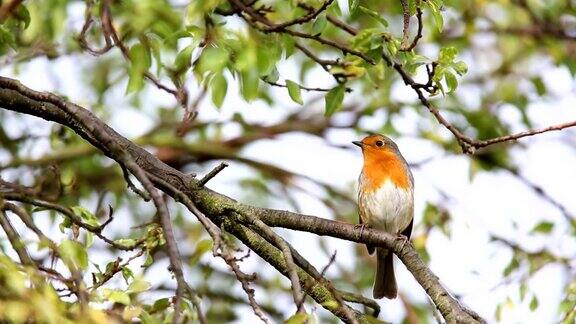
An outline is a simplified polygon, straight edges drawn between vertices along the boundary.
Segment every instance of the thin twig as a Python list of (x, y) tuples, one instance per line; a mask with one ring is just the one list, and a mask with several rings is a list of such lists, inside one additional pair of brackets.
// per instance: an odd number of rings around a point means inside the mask
[[(196, 216), (212, 238), (214, 243), (213, 254), (221, 258), (229, 265), (237, 279), (239, 281), (249, 300), (249, 304), (252, 308), (256, 316), (257, 316), (265, 323), (269, 323), (269, 321), (255, 299), (254, 292), (249, 283), (255, 279), (255, 275), (247, 275), (241, 271), (237, 263), (238, 259), (235, 258), (224, 243), (222, 238), (220, 229), (207, 217), (199, 210), (188, 196), (161, 178), (151, 175), (152, 179), (162, 187), (168, 190), (178, 202), (182, 203), (192, 214)], [(197, 310), (200, 314), (201, 311), (198, 307)], [(193, 290), (188, 289), (189, 293)]]
[(208, 90), (208, 86), (203, 86), (200, 91), (189, 106), (186, 107), (185, 111), (184, 116), (177, 130), (177, 136), (182, 137), (191, 129), (191, 125), (197, 116), (200, 103), (202, 102), (206, 95)]
[(321, 13), (327, 9), (327, 7), (335, 0), (326, 0), (318, 9), (314, 10), (309, 9), (309, 13), (305, 15), (296, 18), (290, 21), (283, 23), (278, 23), (271, 26), (264, 30), (268, 32), (273, 32), (280, 31), (286, 28), (297, 24), (301, 24), (309, 22), (317, 17)]
[[(307, 91), (311, 91), (326, 92), (330, 91), (332, 89), (326, 88), (312, 88), (304, 86), (303, 86), (299, 84), (298, 87), (303, 90)], [(270, 85), (278, 87), (287, 88), (287, 86), (286, 84), (282, 84), (268, 80), (268, 79), (264, 77), (260, 79)]]
[(5, 212), (5, 208), (3, 205), (4, 200), (0, 200), (0, 225), (6, 234), (11, 245), (14, 250), (17, 253), (20, 260), (24, 265), (35, 267), (35, 264), (28, 252), (25, 244), (18, 232), (14, 228), (10, 222)]
[[(416, 0), (416, 14), (418, 26), (417, 32), (413, 40), (409, 45), (407, 44), (409, 35), (408, 34), (409, 30), (404, 30), (402, 42), (400, 49), (400, 51), (410, 51), (415, 48), (418, 42), (422, 37), (423, 27), (423, 22), (422, 18), (423, 14), (422, 10), (420, 6), (420, 0)], [(401, 0), (403, 5), (404, 15), (406, 15), (407, 9), (404, 4), (407, 0)], [(409, 16), (408, 19), (409, 22)], [(406, 23), (405, 26), (406, 28)]]
[(304, 301), (305, 295), (302, 291), (297, 271), (297, 267), (293, 258), (290, 245), (280, 236), (277, 234), (268, 226), (259, 219), (249, 214), (244, 214), (240, 216), (246, 218), (251, 225), (255, 226), (257, 231), (262, 235), (266, 235), (267, 240), (273, 242), (282, 252), (286, 265), (286, 270), (292, 286), (293, 299), (295, 304), (297, 307), (297, 311), (305, 313), (306, 311), (301, 301)]
[(202, 187), (203, 186), (209, 181), (213, 178), (224, 169), (229, 166), (227, 162), (221, 162), (220, 164), (213, 169), (207, 174), (202, 178), (198, 181), (198, 186)]
[(408, 1), (406, 0), (400, 0), (402, 6), (403, 18), (403, 29), (402, 34), (401, 48), (407, 48), (408, 46), (410, 27), (410, 17)]

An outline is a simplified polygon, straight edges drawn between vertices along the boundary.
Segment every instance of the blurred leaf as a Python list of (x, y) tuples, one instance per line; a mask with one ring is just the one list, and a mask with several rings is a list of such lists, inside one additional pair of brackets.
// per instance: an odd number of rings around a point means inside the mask
[(468, 67), (466, 63), (462, 61), (457, 61), (452, 65), (457, 74), (461, 76), (467, 73), (468, 69)]
[(341, 84), (330, 90), (325, 96), (325, 116), (329, 117), (333, 115), (337, 111), (340, 109), (344, 98), (345, 89), (345, 85)]
[(504, 277), (508, 277), (513, 271), (519, 268), (520, 264), (516, 255), (514, 255), (509, 263), (505, 268), (503, 271), (503, 275)]
[(113, 241), (116, 243), (125, 246), (131, 247), (136, 245), (137, 241), (136, 239), (129, 239), (126, 238), (122, 239), (118, 239)]
[(205, 253), (211, 250), (213, 246), (213, 241), (210, 239), (203, 239), (196, 244), (195, 249), (191, 256), (190, 255), (189, 262), (187, 262), (191, 265), (195, 265)]
[(140, 91), (144, 86), (144, 73), (150, 68), (151, 64), (151, 55), (148, 49), (143, 46), (142, 44), (138, 43), (130, 48), (129, 55), (130, 59), (129, 78), (128, 85), (125, 93), (130, 93)]
[(203, 50), (196, 67), (197, 71), (201, 74), (208, 72), (219, 73), (227, 65), (229, 57), (228, 51), (222, 48), (218, 47), (208, 47)]
[(547, 234), (551, 233), (554, 227), (554, 223), (545, 221), (538, 223), (531, 231), (531, 233), (538, 233)]
[(75, 215), (79, 217), (86, 223), (93, 226), (98, 226), (99, 224), (98, 220), (97, 219), (90, 211), (85, 208), (81, 206), (74, 206), (71, 208)]
[(547, 92), (546, 87), (541, 77), (537, 76), (532, 78), (531, 81), (535, 88), (539, 96), (543, 96)]
[(222, 73), (217, 73), (213, 78), (211, 82), (211, 96), (213, 104), (218, 108), (221, 108), (222, 105), (227, 93), (227, 87), (228, 87), (226, 78), (224, 77)]
[(529, 307), (531, 311), (535, 311), (538, 307), (539, 304), (538, 299), (535, 294), (533, 296), (530, 302)]
[(286, 85), (290, 96), (293, 101), (301, 105), (303, 105), (303, 101), (301, 95), (301, 90), (299, 84), (296, 83), (290, 80), (286, 80)]
[(308, 314), (304, 313), (297, 313), (293, 315), (284, 322), (284, 324), (302, 324), (307, 323), (309, 316)]
[(104, 289), (104, 290), (103, 294), (105, 299), (112, 302), (121, 304), (125, 305), (129, 305), (130, 303), (130, 299), (129, 295), (125, 292), (117, 289)]
[(362, 6), (359, 6), (358, 9), (362, 12), (368, 15), (374, 19), (378, 22), (384, 27), (387, 28), (389, 24), (388, 23), (379, 13), (375, 11)]
[(442, 32), (443, 28), (444, 22), (442, 14), (440, 10), (441, 5), (440, 5), (438, 0), (428, 0), (423, 2), (428, 5), (430, 7), (433, 18), (434, 18), (435, 24), (439, 32)]
[(312, 34), (314, 35), (318, 35), (322, 33), (326, 27), (327, 25), (327, 19), (325, 15), (319, 15), (314, 21), (313, 25), (312, 26)]
[(151, 288), (151, 284), (149, 282), (142, 279), (137, 278), (132, 281), (132, 282), (128, 287), (127, 293), (138, 293), (149, 290)]
[(521, 303), (523, 301), (524, 301), (527, 291), (527, 286), (526, 282), (522, 281), (519, 287), (519, 295)]
[(59, 254), (62, 258), (65, 263), (69, 266), (74, 266), (83, 270), (85, 270), (88, 266), (88, 255), (86, 250), (84, 246), (79, 243), (75, 241), (69, 240), (63, 240), (60, 244), (58, 248)]
[(0, 23), (0, 53), (2, 53), (6, 50), (6, 46), (13, 47), (13, 49), (16, 45), (14, 34), (4, 26)]
[(241, 88), (240, 86), (242, 96), (247, 102), (251, 102), (258, 97), (259, 83), (260, 79), (256, 70), (252, 69), (241, 74)]
[(168, 307), (169, 307), (171, 303), (169, 299), (167, 298), (163, 298), (155, 301), (150, 311), (152, 313), (162, 311)]
[(127, 284), (129, 280), (130, 279), (134, 278), (134, 274), (131, 269), (127, 266), (126, 266), (122, 268), (121, 272), (123, 277), (126, 282)]
[(174, 66), (177, 71), (184, 72), (189, 68), (190, 68), (191, 64), (192, 53), (195, 47), (191, 45), (190, 45), (182, 49), (176, 56)]
[(451, 93), (455, 91), (458, 86), (458, 80), (457, 80), (455, 75), (448, 71), (447, 70), (444, 74), (445, 79), (448, 87), (448, 93)]
[(348, 5), (350, 14), (354, 14), (358, 8), (359, 4), (359, 0), (348, 0)]

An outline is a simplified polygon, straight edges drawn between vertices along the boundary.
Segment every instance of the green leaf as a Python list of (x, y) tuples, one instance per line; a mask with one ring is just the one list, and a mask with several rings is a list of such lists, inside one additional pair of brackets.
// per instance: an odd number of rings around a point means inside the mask
[(65, 217), (61, 223), (59, 224), (59, 228), (62, 233), (64, 233), (66, 228), (70, 228), (72, 226), (72, 222), (70, 218), (69, 217)]
[(280, 59), (282, 55), (282, 49), (279, 47), (278, 42), (279, 38), (274, 36), (273, 40), (268, 40), (263, 44), (259, 44), (257, 52), (257, 60), (256, 62), (258, 70), (260, 76), (264, 76), (270, 74), (275, 67), (276, 64)]
[(545, 221), (538, 223), (531, 231), (531, 233), (537, 233), (548, 234), (552, 231), (554, 227), (554, 223)]
[(443, 28), (443, 17), (441, 13), (439, 3), (438, 5), (437, 0), (429, 0), (424, 2), (430, 7), (435, 23), (436, 26), (439, 32), (442, 32)]
[(156, 62), (156, 75), (159, 76), (162, 69), (164, 67), (161, 60), (161, 49), (163, 45), (162, 44), (160, 40), (156, 38), (150, 38), (149, 40), (149, 44), (152, 56)]
[(537, 76), (531, 79), (532, 83), (534, 86), (536, 90), (538, 95), (541, 96), (545, 94), (546, 94), (546, 87), (541, 77)]
[(303, 105), (303, 101), (301, 95), (301, 90), (299, 85), (295, 82), (290, 80), (286, 80), (286, 85), (290, 96), (293, 101), (301, 105)]
[(530, 310), (533, 311), (537, 309), (535, 308), (538, 308), (539, 303), (537, 298), (534, 294), (529, 305)]
[(356, 11), (359, 5), (359, 0), (348, 0), (348, 5), (350, 14), (354, 14)]
[(212, 249), (213, 245), (213, 241), (210, 239), (203, 239), (196, 244), (195, 250), (190, 257), (188, 263), (192, 266), (196, 264), (204, 254)]
[(333, 115), (337, 111), (340, 109), (344, 98), (345, 88), (345, 84), (340, 84), (328, 92), (325, 97), (325, 116), (329, 117)]
[(281, 37), (282, 42), (284, 50), (284, 56), (287, 60), (295, 51), (295, 42), (294, 38), (289, 35), (282, 34)]
[(457, 61), (459, 62), (455, 62), (452, 66), (457, 73), (461, 76), (467, 73), (468, 69), (468, 68), (465, 62), (461, 61)]
[(258, 62), (258, 57), (256, 49), (256, 44), (253, 42), (247, 42), (240, 50), (236, 55), (234, 62), (234, 66), (238, 71), (245, 72), (255, 69), (255, 66)]
[(458, 85), (458, 81), (456, 77), (453, 73), (449, 71), (445, 71), (444, 75), (446, 83), (448, 87), (448, 93), (451, 93), (456, 90), (456, 89)]
[(526, 282), (522, 282), (520, 285), (519, 289), (519, 293), (520, 301), (523, 301), (525, 298), (527, 291), (527, 286)]
[(94, 241), (94, 234), (91, 232), (87, 232), (89, 231), (85, 232), (84, 246), (88, 248), (91, 247)]
[(169, 299), (167, 298), (163, 298), (155, 301), (150, 311), (151, 312), (153, 313), (162, 311), (169, 307), (170, 305), (171, 304)]
[(132, 270), (127, 266), (126, 266), (122, 268), (121, 272), (123, 277), (126, 282), (127, 283), (128, 283), (129, 279), (134, 278), (134, 275)]
[(153, 264), (154, 260), (150, 253), (146, 253), (146, 259), (143, 265), (143, 267), (147, 267)]
[(132, 247), (132, 246), (136, 245), (137, 241), (136, 239), (116, 239), (118, 240), (114, 240), (114, 243), (128, 247)]
[(506, 277), (510, 275), (514, 270), (518, 269), (520, 265), (517, 257), (515, 256), (513, 256), (511, 260), (504, 270), (503, 272), (503, 276)]
[(131, 48), (129, 52), (129, 56), (131, 64), (129, 70), (129, 79), (127, 88), (125, 93), (130, 93), (140, 91), (144, 86), (144, 73), (150, 68), (151, 64), (151, 55), (147, 48), (142, 45), (143, 44), (138, 43)]
[(4, 49), (5, 45), (7, 45), (13, 48), (15, 48), (16, 44), (14, 34), (8, 29), (4, 26), (0, 24), (0, 51)]
[(309, 318), (309, 315), (305, 313), (297, 313), (293, 315), (284, 322), (286, 324), (303, 324), (307, 322)]
[(222, 48), (218, 47), (208, 47), (204, 49), (199, 59), (197, 66), (197, 70), (202, 74), (206, 72), (212, 72), (217, 73), (221, 71), (225, 67), (229, 60), (229, 55), (228, 51)]
[(456, 57), (458, 53), (458, 51), (455, 47), (451, 46), (447, 46), (449, 47), (443, 47), (440, 51), (438, 58), (438, 63), (442, 65), (450, 65)]
[(99, 223), (96, 217), (87, 209), (81, 206), (75, 206), (71, 208), (75, 215), (79, 217), (86, 223), (93, 226), (97, 226), (100, 224)]
[(389, 25), (386, 19), (383, 18), (379, 13), (375, 11), (362, 6), (359, 6), (358, 9), (362, 12), (368, 15), (372, 18), (376, 20), (378, 22), (384, 27), (387, 28)]
[(241, 74), (241, 88), (240, 86), (241, 93), (244, 99), (249, 102), (257, 98), (258, 94), (259, 82), (259, 78), (258, 73), (255, 69), (251, 69)]
[(274, 83), (278, 81), (279, 79), (279, 73), (276, 67), (274, 67), (270, 73), (269, 75), (265, 76), (265, 79), (270, 82), (274, 82)]
[(29, 10), (22, 4), (17, 7), (15, 14), (16, 17), (23, 22), (24, 22), (24, 29), (28, 28), (29, 24), (30, 26), (31, 19)]
[(129, 285), (128, 289), (128, 293), (138, 293), (149, 290), (151, 288), (151, 284), (149, 282), (142, 279), (136, 279)]
[(327, 25), (327, 19), (325, 15), (319, 15), (315, 20), (312, 26), (312, 34), (314, 35), (318, 35), (322, 33)]
[(129, 305), (130, 303), (130, 296), (126, 292), (116, 289), (106, 289), (103, 294), (105, 299), (115, 303), (121, 303), (119, 304)]
[(207, 252), (212, 249), (213, 245), (213, 243), (212, 239), (203, 239), (196, 244), (195, 253), (195, 254), (199, 254), (201, 255)]
[(88, 255), (86, 250), (84, 246), (79, 243), (75, 241), (69, 240), (65, 240), (59, 245), (58, 250), (60, 255), (62, 259), (69, 267), (72, 266), (85, 270), (88, 266)]
[(217, 108), (221, 108), (222, 105), (227, 93), (227, 81), (225, 77), (224, 77), (222, 73), (217, 73), (214, 77), (211, 82), (211, 98), (213, 103)]
[(188, 45), (190, 46), (187, 46), (178, 53), (175, 59), (174, 68), (175, 66), (176, 71), (178, 71), (182, 72), (187, 70), (191, 65), (191, 61), (192, 53), (195, 47), (192, 46), (192, 45)]

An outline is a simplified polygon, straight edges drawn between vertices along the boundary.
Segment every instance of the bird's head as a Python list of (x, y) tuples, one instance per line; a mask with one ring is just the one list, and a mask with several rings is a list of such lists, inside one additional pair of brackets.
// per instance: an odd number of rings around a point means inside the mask
[(399, 154), (399, 150), (397, 144), (389, 138), (383, 135), (379, 134), (373, 134), (366, 137), (360, 141), (356, 141), (352, 142), (354, 144), (362, 148), (363, 153), (365, 157), (374, 156), (379, 156), (391, 154)]

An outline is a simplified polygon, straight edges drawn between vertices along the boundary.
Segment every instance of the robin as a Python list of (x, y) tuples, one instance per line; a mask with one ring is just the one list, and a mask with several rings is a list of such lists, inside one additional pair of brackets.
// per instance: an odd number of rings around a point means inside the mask
[[(401, 154), (397, 146), (390, 138), (377, 134), (365, 137), (362, 141), (356, 141), (352, 143), (362, 148), (363, 157), (363, 167), (359, 179), (359, 190), (358, 199), (360, 224), (395, 235), (401, 234), (409, 239), (413, 224), (413, 209), (414, 201), (413, 197), (414, 183), (413, 176), (406, 161)], [(384, 297), (392, 299), (397, 297), (397, 288), (393, 266), (393, 253), (385, 248), (367, 245), (368, 253), (372, 255), (376, 249), (377, 265), (373, 293), (373, 298), (380, 298)]]

